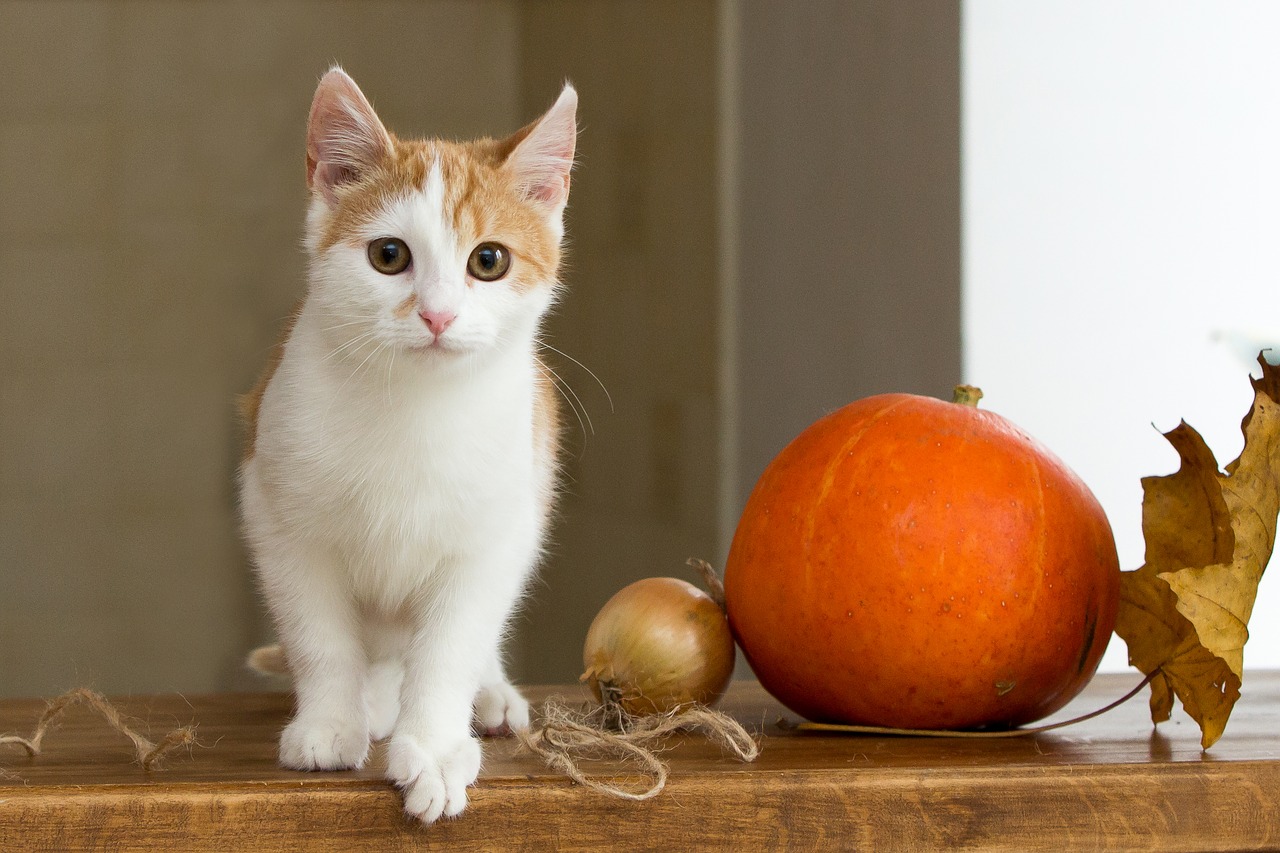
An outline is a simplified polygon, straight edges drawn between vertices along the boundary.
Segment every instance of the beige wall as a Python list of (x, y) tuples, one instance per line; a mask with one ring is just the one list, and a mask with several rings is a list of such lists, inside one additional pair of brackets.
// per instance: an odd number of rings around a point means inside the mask
[[(81, 683), (116, 692), (254, 687), (240, 666), (245, 649), (268, 637), (236, 530), (233, 481), (239, 437), (232, 400), (251, 383), (284, 315), (301, 292), (302, 138), (307, 107), (316, 78), (335, 59), (353, 73), (393, 130), (454, 136), (505, 133), (541, 112), (568, 77), (581, 91), (580, 154), (569, 214), (568, 296), (550, 324), (548, 341), (594, 370), (612, 394), (614, 411), (592, 378), (568, 359), (554, 358), (590, 413), (594, 435), (570, 420), (568, 484), (547, 567), (517, 625), (513, 671), (527, 682), (576, 677), (582, 637), (597, 607), (624, 583), (649, 574), (682, 574), (687, 555), (722, 559), (728, 523), (768, 455), (820, 410), (876, 389), (938, 390), (958, 373), (958, 22), (950, 13), (917, 19), (891, 3), (642, 2), (274, 2), (0, 3), (0, 49), (9, 79), (0, 88), (0, 628), (0, 695), (50, 694)], [(814, 259), (836, 256), (837, 273), (809, 275)]]
[(586, 364), (607, 387), (614, 406), (585, 371), (559, 358), (556, 370), (572, 383), (594, 423), (594, 435), (570, 419), (566, 487), (549, 560), (529, 604), (512, 654), (518, 670), (533, 678), (574, 679), (581, 671), (581, 644), (594, 613), (627, 582), (651, 575), (691, 576), (684, 564), (689, 555), (711, 556), (716, 545), (716, 211), (716, 58), (708, 40), (716, 30), (715, 3), (669, 0), (649, 3), (542, 2), (521, 4), (521, 83), (526, 105), (536, 111), (566, 75), (581, 94), (579, 163), (570, 199), (568, 296), (549, 325), (549, 342)]
[(960, 378), (960, 141), (959, 3), (916, 3), (891, 0), (811, 0), (791, 5), (765, 0), (743, 0), (738, 16), (737, 171), (735, 406), (729, 417), (738, 429), (735, 494), (740, 507), (763, 468), (791, 437), (821, 415), (861, 397), (890, 391), (947, 396)]

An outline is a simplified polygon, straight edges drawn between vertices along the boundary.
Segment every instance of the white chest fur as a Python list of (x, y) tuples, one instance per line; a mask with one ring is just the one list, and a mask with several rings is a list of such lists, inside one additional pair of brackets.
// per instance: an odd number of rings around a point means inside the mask
[(437, 360), (432, 353), (385, 353), (332, 358), (317, 316), (305, 308), (263, 399), (259, 420), (259, 440), (245, 477), (255, 480), (270, 527), (333, 551), (347, 570), (353, 592), (360, 598), (399, 598), (412, 593), (441, 570), (488, 546), (496, 537), (527, 536), (536, 529), (538, 483), (533, 436), (533, 394), (535, 366), (530, 346), (489, 353), (468, 362)]

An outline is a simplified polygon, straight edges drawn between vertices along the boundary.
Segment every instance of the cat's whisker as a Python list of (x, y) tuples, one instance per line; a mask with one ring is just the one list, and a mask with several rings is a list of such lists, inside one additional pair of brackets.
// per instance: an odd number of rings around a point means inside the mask
[(539, 362), (544, 369), (550, 373), (553, 378), (553, 384), (557, 381), (561, 385), (568, 391), (581, 409), (583, 414), (586, 418), (586, 423), (591, 435), (594, 435), (594, 427), (589, 414), (584, 403), (574, 389), (552, 368), (549, 365)]
[(386, 376), (387, 382), (386, 388), (387, 392), (387, 401), (389, 405), (393, 402), (392, 387), (392, 379), (394, 366), (399, 347), (392, 346), (391, 349), (391, 355), (388, 360), (388, 364)]
[(375, 333), (372, 331), (367, 331), (362, 334), (348, 340), (337, 347), (324, 357), (325, 362), (350, 349), (350, 354), (357, 352), (370, 340), (375, 338)]
[(553, 386), (566, 402), (578, 421), (581, 430), (584, 436), (587, 434), (587, 429), (577, 408), (574, 404), (561, 385), (560, 381), (546, 373), (547, 368), (541, 365), (539, 365), (544, 370), (544, 374), (551, 382)]
[(322, 424), (327, 421), (327, 417), (333, 406), (341, 397), (342, 392), (350, 382), (364, 367), (371, 359), (387, 346), (384, 342), (377, 341), (372, 334), (365, 336), (360, 346), (351, 352), (356, 354), (363, 349), (366, 344), (373, 340), (374, 347), (365, 357), (351, 372), (333, 395), (322, 419)]
[(361, 318), (325, 327), (322, 331), (330, 332), (355, 325), (367, 324), (373, 322), (376, 318), (370, 317), (368, 318)]
[(326, 358), (337, 352), (341, 352), (343, 348), (350, 346), (354, 343), (367, 339), (373, 336), (374, 332), (371, 330), (366, 330), (347, 338), (346, 338), (332, 350)]
[(322, 330), (326, 333), (335, 332), (339, 329), (345, 329), (357, 325), (373, 325), (384, 317), (377, 311), (346, 311), (324, 310), (322, 316), (327, 321), (332, 321), (332, 325), (325, 325)]
[(335, 397), (340, 396), (341, 392), (347, 383), (359, 373), (372, 358), (380, 353), (388, 345), (383, 342), (377, 341), (374, 348), (357, 366), (339, 388), (337, 393), (335, 393)]
[(577, 359), (570, 355), (542, 340), (536, 340), (537, 344), (571, 361), (587, 372), (603, 391), (609, 404), (611, 413), (615, 413), (614, 405), (610, 394), (607, 388), (597, 375), (589, 368)]

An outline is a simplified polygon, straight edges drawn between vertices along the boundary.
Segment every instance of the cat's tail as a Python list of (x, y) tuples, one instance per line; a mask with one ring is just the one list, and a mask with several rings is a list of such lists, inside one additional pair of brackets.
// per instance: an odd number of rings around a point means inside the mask
[(273, 644), (260, 647), (253, 650), (248, 656), (246, 662), (250, 669), (262, 675), (281, 676), (289, 676), (290, 672), (285, 654), (280, 644)]

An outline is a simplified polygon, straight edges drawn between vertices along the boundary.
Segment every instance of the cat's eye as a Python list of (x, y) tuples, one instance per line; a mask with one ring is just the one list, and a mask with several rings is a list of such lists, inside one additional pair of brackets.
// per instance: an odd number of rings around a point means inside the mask
[(510, 254), (506, 247), (494, 242), (487, 242), (481, 244), (474, 249), (469, 258), (467, 264), (468, 273), (474, 278), (481, 281), (495, 281), (506, 275), (510, 267), (511, 261)]
[(402, 239), (391, 237), (374, 239), (368, 246), (368, 259), (375, 270), (386, 275), (394, 275), (402, 272), (409, 266), (411, 259), (411, 254), (409, 249)]

